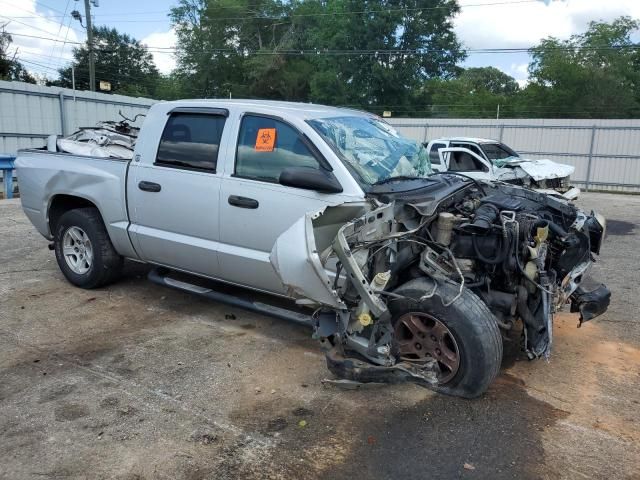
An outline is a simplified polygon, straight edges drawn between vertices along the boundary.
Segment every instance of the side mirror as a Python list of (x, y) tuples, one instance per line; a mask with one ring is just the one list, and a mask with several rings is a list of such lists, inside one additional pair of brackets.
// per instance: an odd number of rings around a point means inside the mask
[(324, 193), (341, 193), (343, 190), (340, 184), (334, 175), (330, 171), (326, 170), (317, 169), (309, 167), (287, 167), (281, 173), (279, 179), (279, 183), (283, 185), (302, 189), (313, 190)]

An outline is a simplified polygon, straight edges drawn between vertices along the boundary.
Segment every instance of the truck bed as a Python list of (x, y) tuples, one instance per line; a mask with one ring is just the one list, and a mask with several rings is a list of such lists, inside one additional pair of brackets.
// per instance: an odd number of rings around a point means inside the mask
[(124, 256), (136, 257), (127, 232), (129, 222), (126, 199), (126, 179), (130, 160), (82, 156), (36, 149), (19, 150), (15, 164), (19, 181), (21, 198), (25, 213), (43, 236), (51, 240), (54, 234), (50, 230), (48, 221), (49, 209), (54, 202), (63, 200), (65, 195), (84, 199), (96, 206), (101, 214), (108, 232), (116, 250)]

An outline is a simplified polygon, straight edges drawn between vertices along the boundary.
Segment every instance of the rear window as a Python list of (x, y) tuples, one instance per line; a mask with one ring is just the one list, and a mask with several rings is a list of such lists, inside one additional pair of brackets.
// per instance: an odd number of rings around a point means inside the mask
[(155, 165), (215, 172), (216, 168), (219, 146), (226, 118), (220, 115), (214, 115), (190, 113), (176, 113), (171, 115), (163, 131), (156, 159)]

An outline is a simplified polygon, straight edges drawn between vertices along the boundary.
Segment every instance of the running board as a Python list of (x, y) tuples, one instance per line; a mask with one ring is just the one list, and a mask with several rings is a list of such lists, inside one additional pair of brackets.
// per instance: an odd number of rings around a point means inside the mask
[(217, 302), (223, 303), (269, 316), (293, 322), (311, 327), (315, 324), (312, 316), (285, 308), (245, 298), (216, 290), (212, 288), (191, 283), (171, 277), (171, 271), (163, 268), (155, 268), (148, 273), (148, 279), (154, 283), (174, 289), (198, 295)]

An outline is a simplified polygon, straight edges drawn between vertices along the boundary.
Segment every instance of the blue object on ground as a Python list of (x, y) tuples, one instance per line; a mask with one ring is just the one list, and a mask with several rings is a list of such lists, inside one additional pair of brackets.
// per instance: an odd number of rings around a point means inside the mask
[(13, 198), (13, 175), (15, 156), (5, 155), (0, 154), (0, 170), (2, 171), (4, 182), (4, 186), (5, 198)]

